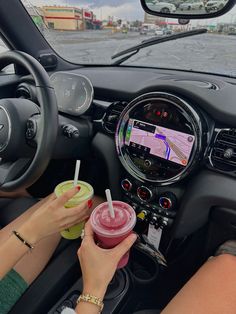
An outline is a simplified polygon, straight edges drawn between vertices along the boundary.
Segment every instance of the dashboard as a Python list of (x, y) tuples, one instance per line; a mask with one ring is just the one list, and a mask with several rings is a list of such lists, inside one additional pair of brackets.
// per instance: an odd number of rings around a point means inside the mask
[[(174, 237), (182, 237), (195, 231), (207, 221), (212, 206), (232, 204), (235, 193), (231, 191), (230, 196), (228, 191), (235, 187), (236, 163), (236, 133), (235, 129), (236, 113), (236, 83), (234, 79), (219, 77), (212, 75), (166, 70), (119, 67), (89, 67), (65, 72), (52, 73), (51, 77), (59, 103), (58, 107), (62, 123), (77, 127), (80, 135), (84, 134), (83, 140), (88, 142), (87, 153), (91, 144), (93, 153), (105, 162), (108, 173), (109, 184), (115, 198), (127, 201), (144, 217), (160, 219), (168, 226), (174, 226)], [(69, 148), (63, 151), (71, 154), (72, 150), (69, 146), (80, 146), (80, 152), (84, 151), (80, 136), (73, 142), (66, 142)], [(28, 93), (31, 99), (33, 85), (29, 83)], [(81, 131), (81, 126), (93, 129), (88, 132)], [(25, 82), (18, 85), (17, 94), (21, 97), (19, 90)], [(215, 201), (215, 195), (217, 195), (217, 205)]]

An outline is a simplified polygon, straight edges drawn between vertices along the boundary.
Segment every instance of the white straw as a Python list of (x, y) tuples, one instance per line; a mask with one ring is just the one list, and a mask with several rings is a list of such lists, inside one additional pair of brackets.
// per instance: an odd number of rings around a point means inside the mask
[(77, 184), (78, 179), (79, 175), (80, 165), (80, 160), (77, 160), (76, 163), (75, 171), (74, 178), (74, 186), (78, 185)]
[(109, 210), (109, 211), (111, 218), (115, 218), (115, 214), (112, 202), (111, 193), (109, 189), (106, 189), (105, 192), (108, 204)]

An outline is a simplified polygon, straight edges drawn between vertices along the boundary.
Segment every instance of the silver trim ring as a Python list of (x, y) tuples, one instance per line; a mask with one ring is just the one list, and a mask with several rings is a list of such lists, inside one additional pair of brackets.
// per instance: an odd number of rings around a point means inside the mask
[[(125, 178), (127, 179), (123, 179), (121, 182), (121, 186), (124, 191), (129, 192), (132, 188), (133, 184), (131, 183), (129, 179)], [(125, 190), (123, 186), (123, 182), (125, 181), (129, 181), (128, 182), (130, 185), (130, 189), (129, 190)]]
[[(152, 196), (153, 198), (153, 193), (150, 189), (145, 186), (142, 185), (142, 186), (137, 187), (137, 194), (138, 198), (142, 201), (147, 201), (151, 200)], [(146, 200), (143, 199), (139, 196), (138, 191), (139, 188), (143, 188), (147, 190), (150, 194), (150, 198)]]
[[(137, 179), (143, 182), (147, 182), (145, 181), (156, 183), (160, 185), (166, 185), (171, 184), (180, 180), (186, 176), (193, 168), (193, 167), (199, 160), (202, 147), (202, 127), (200, 117), (199, 115), (191, 105), (183, 99), (173, 94), (165, 92), (150, 92), (137, 97), (129, 103), (122, 113), (119, 120), (116, 131), (115, 135), (116, 147), (119, 158), (121, 162), (124, 167), (128, 172), (130, 174)], [(120, 130), (128, 120), (127, 116), (131, 110), (143, 103), (143, 101), (151, 101), (154, 100), (163, 100), (172, 104), (186, 113), (190, 119), (193, 129), (194, 135), (196, 139), (192, 150), (188, 165), (184, 169), (174, 176), (167, 179), (154, 179), (146, 178), (143, 174), (139, 173), (137, 169), (130, 159), (124, 156), (122, 150), (123, 144), (122, 146), (123, 139), (120, 138), (121, 134)]]
[[(91, 80), (87, 77), (83, 75), (75, 73), (73, 73), (65, 71), (59, 71), (54, 73), (50, 76), (50, 82), (52, 78), (53, 78), (58, 74), (65, 74), (75, 76), (82, 78), (87, 82), (91, 89), (91, 93), (87, 94), (88, 103), (89, 104), (85, 105), (83, 103), (82, 110), (80, 108), (80, 112), (77, 113), (73, 111), (74, 112), (69, 111), (64, 108), (60, 109), (58, 106), (58, 111), (61, 112), (69, 114), (75, 116), (79, 116), (84, 114), (90, 107), (93, 101), (94, 95), (94, 89)], [(57, 95), (56, 96), (57, 98)]]
[[(162, 195), (159, 199), (159, 203), (158, 201), (160, 207), (163, 209), (168, 210), (172, 208), (173, 204), (172, 205), (172, 200), (170, 198), (163, 196)], [(161, 199), (163, 199), (169, 201), (170, 205), (170, 208), (165, 208), (161, 203)]]

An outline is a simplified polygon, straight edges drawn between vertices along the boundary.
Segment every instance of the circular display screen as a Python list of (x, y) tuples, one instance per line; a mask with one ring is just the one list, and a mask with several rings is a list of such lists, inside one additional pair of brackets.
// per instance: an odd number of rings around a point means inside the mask
[(81, 115), (85, 113), (89, 109), (93, 99), (94, 92), (93, 87), (90, 81), (87, 77), (75, 73), (61, 72), (56, 72), (50, 76), (50, 80), (54, 88), (57, 99), (58, 108), (60, 112), (63, 112), (72, 115)]
[(168, 93), (160, 93), (156, 92), (143, 95), (135, 99), (128, 105), (122, 113), (116, 132), (116, 144), (118, 153), (121, 161), (127, 171), (135, 177), (143, 180), (165, 184), (177, 181), (185, 176), (192, 168), (199, 156), (201, 145), (201, 122), (197, 113), (190, 105), (180, 98)]

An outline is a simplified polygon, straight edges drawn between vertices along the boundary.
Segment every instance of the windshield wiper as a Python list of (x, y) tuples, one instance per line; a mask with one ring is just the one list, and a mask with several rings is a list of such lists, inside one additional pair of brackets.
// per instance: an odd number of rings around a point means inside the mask
[[(203, 29), (198, 29), (179, 33), (162, 37), (153, 37), (147, 40), (142, 41), (141, 43), (131, 47), (118, 53), (113, 55), (111, 58), (114, 59), (121, 56), (125, 55), (126, 56), (114, 62), (113, 65), (118, 65), (122, 63), (128, 59), (132, 56), (139, 52), (140, 49), (161, 43), (169, 41), (192, 36), (202, 34), (207, 32), (207, 29), (201, 28)], [(128, 55), (125, 54), (131, 53)]]

